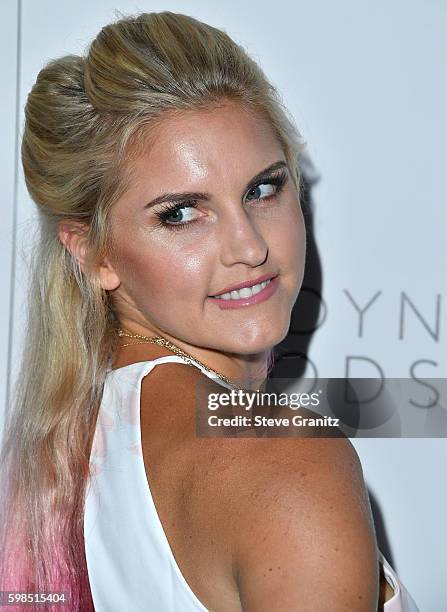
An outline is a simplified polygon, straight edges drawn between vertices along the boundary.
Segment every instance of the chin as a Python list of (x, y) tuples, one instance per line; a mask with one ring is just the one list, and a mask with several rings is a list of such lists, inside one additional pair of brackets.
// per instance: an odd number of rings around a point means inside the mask
[(288, 334), (290, 323), (290, 318), (282, 323), (277, 321), (274, 325), (269, 325), (267, 329), (264, 325), (262, 328), (252, 327), (240, 330), (240, 334), (234, 334), (231, 340), (232, 348), (228, 351), (240, 354), (247, 354), (245, 355), (260, 353), (271, 350), (275, 346), (281, 342)]
[(272, 348), (277, 345), (285, 339), (289, 332), (290, 326), (290, 316), (287, 321), (284, 324), (281, 329), (278, 329), (278, 332), (275, 338), (271, 347), (269, 348)]

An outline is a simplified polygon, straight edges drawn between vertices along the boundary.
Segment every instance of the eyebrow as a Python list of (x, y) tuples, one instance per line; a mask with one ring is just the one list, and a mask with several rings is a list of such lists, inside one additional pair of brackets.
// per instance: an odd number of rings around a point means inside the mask
[[(164, 202), (173, 202), (171, 203), (182, 202), (188, 200), (202, 200), (207, 201), (210, 199), (210, 195), (205, 192), (192, 192), (172, 193), (166, 192), (152, 200), (143, 207), (147, 209)], [(272, 164), (260, 172), (250, 180), (245, 189), (245, 191), (249, 190), (253, 185), (264, 179), (268, 179), (273, 172), (281, 168), (287, 167), (287, 161), (281, 160)]]

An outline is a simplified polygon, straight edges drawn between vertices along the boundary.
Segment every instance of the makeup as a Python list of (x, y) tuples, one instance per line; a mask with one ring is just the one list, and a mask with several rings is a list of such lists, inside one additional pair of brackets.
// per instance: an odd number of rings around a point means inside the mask
[[(160, 202), (164, 202), (167, 199), (162, 210), (156, 212), (155, 215), (160, 221), (159, 226), (162, 226), (169, 230), (177, 231), (190, 227), (206, 215), (197, 215), (188, 220), (186, 215), (180, 211), (189, 209), (189, 214), (199, 206), (199, 200), (207, 201), (210, 197), (206, 194), (200, 193), (185, 193), (183, 194), (164, 194), (145, 206), (145, 208), (150, 208)], [(261, 187), (268, 186), (272, 188), (272, 192), (264, 196), (252, 197), (244, 201), (254, 207), (256, 203), (267, 204), (279, 196), (283, 189), (288, 179), (288, 174), (284, 167), (286, 162), (280, 161), (273, 164), (268, 168), (259, 173), (247, 186), (247, 194), (262, 193)], [(279, 173), (271, 174), (274, 169), (277, 173), (278, 168), (282, 169)]]
[[(268, 299), (277, 291), (279, 284), (279, 274), (268, 281), (265, 281), (247, 288), (247, 284), (242, 288), (221, 294), (221, 297), (208, 297), (208, 299), (216, 304), (220, 309), (224, 310), (245, 307), (260, 303)], [(244, 292), (248, 294), (248, 290), (252, 294), (244, 296)]]

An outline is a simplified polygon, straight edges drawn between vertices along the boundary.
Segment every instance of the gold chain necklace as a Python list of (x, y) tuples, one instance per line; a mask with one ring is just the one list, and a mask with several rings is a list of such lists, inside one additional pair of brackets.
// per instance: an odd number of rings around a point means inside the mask
[(231, 387), (236, 390), (241, 390), (224, 375), (209, 367), (194, 357), (184, 351), (172, 342), (161, 336), (156, 336), (150, 337), (134, 333), (125, 332), (122, 328), (117, 329), (118, 336), (136, 339), (138, 342), (127, 343), (123, 345), (120, 345), (121, 348), (134, 345), (148, 343), (154, 344), (165, 347), (183, 359), (187, 365), (194, 367), (193, 361), (201, 366), (210, 373), (212, 373)]

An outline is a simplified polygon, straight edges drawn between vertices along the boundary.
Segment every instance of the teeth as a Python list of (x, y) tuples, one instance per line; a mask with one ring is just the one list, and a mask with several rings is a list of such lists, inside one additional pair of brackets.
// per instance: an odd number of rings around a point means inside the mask
[(248, 298), (258, 293), (264, 289), (270, 281), (270, 279), (253, 286), (231, 291), (214, 297), (219, 299), (228, 300), (233, 300), (245, 298)]

